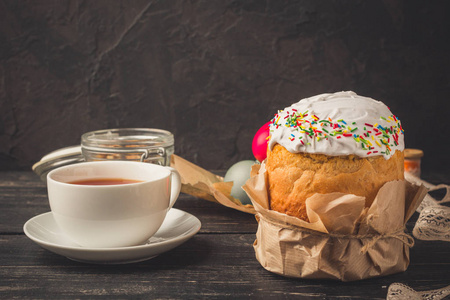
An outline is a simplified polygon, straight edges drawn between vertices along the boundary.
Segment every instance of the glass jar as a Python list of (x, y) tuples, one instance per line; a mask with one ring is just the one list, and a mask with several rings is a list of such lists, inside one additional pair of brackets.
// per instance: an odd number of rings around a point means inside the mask
[(121, 128), (117, 129), (110, 129), (88, 132), (82, 135), (81, 140), (81, 148), (85, 161), (116, 160), (126, 160), (147, 162), (165, 166), (170, 164), (171, 155), (174, 153), (174, 139), (173, 134), (165, 130), (141, 128)]
[(421, 172), (421, 159), (423, 156), (423, 151), (418, 149), (405, 149), (404, 152), (404, 164), (405, 172), (409, 173), (419, 178), (420, 178)]

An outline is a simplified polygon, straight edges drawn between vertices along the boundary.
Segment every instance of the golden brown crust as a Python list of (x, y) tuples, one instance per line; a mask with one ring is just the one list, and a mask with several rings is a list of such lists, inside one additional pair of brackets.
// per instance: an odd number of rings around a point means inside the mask
[(268, 187), (270, 203), (270, 208), (276, 211), (301, 218), (308, 221), (305, 205), (306, 199), (316, 193), (322, 194), (336, 192), (348, 193), (366, 197), (366, 207), (371, 205), (378, 191), (384, 183), (394, 180), (404, 180), (404, 173), (403, 152), (397, 151), (390, 159), (386, 160), (381, 156), (362, 158), (354, 155), (344, 156), (329, 156), (321, 154), (291, 153), (277, 143), (272, 151), (268, 151), (266, 166), (268, 177)]

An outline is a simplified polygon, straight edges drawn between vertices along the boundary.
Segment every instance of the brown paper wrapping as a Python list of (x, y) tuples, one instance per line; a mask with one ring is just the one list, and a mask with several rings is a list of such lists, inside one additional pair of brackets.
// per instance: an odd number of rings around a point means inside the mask
[(254, 214), (256, 213), (252, 205), (244, 205), (237, 199), (231, 196), (231, 190), (233, 186), (233, 182), (224, 182), (222, 177), (214, 174), (180, 157), (176, 155), (172, 155), (171, 160), (171, 166), (177, 170), (180, 174), (182, 183), (181, 192), (203, 199), (221, 204), (221, 205), (244, 212)]
[(254, 247), (257, 259), (265, 269), (284, 276), (317, 279), (332, 279), (346, 281), (360, 280), (405, 271), (409, 264), (409, 249), (414, 243), (412, 237), (405, 233), (405, 224), (412, 215), (428, 190), (423, 186), (417, 186), (405, 181), (394, 181), (386, 183), (380, 190), (371, 207), (365, 209), (363, 197), (348, 194), (336, 193), (322, 195), (318, 194), (306, 200), (307, 211), (310, 222), (270, 210), (266, 186), (266, 175), (264, 163), (252, 167), (252, 176), (243, 187), (251, 199), (257, 214), (258, 226)]
[(254, 247), (257, 259), (265, 269), (284, 276), (317, 279), (332, 279), (346, 281), (351, 281), (392, 274), (406, 270), (409, 264), (409, 250), (414, 241), (405, 231), (404, 227), (428, 191), (423, 185), (418, 186), (405, 181), (395, 181), (387, 183), (380, 190), (371, 207), (364, 208), (364, 198), (349, 194), (335, 193), (323, 195), (317, 194), (307, 200), (307, 211), (310, 222), (270, 210), (266, 184), (265, 164), (252, 166), (251, 177), (243, 187), (252, 201), (253, 205), (244, 205), (230, 195), (233, 182), (223, 182), (223, 177), (214, 174), (176, 155), (172, 155), (171, 166), (177, 169), (182, 179), (182, 192), (244, 212), (256, 214), (258, 225)]

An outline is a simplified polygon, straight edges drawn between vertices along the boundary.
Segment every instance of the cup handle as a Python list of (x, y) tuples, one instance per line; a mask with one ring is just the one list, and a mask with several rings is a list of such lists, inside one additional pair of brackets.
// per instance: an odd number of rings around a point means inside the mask
[(171, 209), (177, 200), (181, 190), (181, 177), (178, 171), (174, 168), (170, 167), (165, 167), (171, 171), (171, 190), (169, 208), (167, 209)]

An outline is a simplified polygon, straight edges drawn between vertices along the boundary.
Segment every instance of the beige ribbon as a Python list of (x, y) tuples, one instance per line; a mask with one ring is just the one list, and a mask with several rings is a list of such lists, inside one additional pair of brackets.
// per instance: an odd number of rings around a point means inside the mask
[[(271, 224), (279, 226), (283, 228), (298, 231), (306, 232), (313, 235), (320, 235), (325, 237), (329, 237), (341, 239), (356, 239), (360, 240), (365, 245), (361, 247), (361, 252), (364, 254), (380, 240), (383, 239), (394, 238), (400, 241), (410, 248), (414, 246), (414, 241), (413, 237), (405, 232), (406, 227), (399, 228), (398, 230), (387, 233), (379, 234), (359, 234), (355, 235), (332, 233), (327, 233), (316, 231), (309, 229), (285, 223), (263, 215), (259, 213), (256, 216), (258, 223), (261, 218), (265, 221)], [(369, 240), (368, 242), (364, 242), (363, 240)]]

